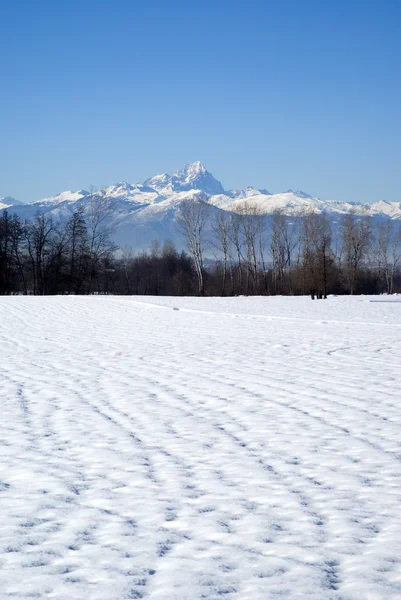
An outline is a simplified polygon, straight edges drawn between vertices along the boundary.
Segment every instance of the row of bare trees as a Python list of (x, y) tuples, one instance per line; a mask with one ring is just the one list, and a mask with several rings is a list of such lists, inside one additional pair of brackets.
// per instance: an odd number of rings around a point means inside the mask
[[(329, 293), (390, 293), (400, 291), (401, 243), (401, 227), (399, 222), (388, 219), (375, 221), (370, 217), (349, 212), (334, 222), (328, 215), (306, 210), (290, 217), (278, 210), (268, 217), (248, 204), (238, 205), (235, 212), (217, 211), (205, 202), (188, 201), (182, 206), (180, 218), (180, 230), (186, 238), (188, 249), (196, 267), (199, 294), (205, 294), (205, 272), (208, 276), (209, 288), (206, 293), (218, 293), (223, 295), (250, 294), (311, 294), (312, 298), (326, 298)], [(205, 270), (204, 256), (213, 252), (218, 264), (212, 269)], [(217, 290), (215, 280), (219, 271), (221, 282)], [(212, 271), (214, 275), (213, 290), (210, 286)]]
[(388, 293), (401, 292), (401, 223), (390, 219), (376, 221), (352, 212), (345, 214), (335, 222), (326, 215), (309, 211), (290, 216), (278, 211), (267, 217), (248, 204), (238, 205), (235, 212), (219, 210), (201, 200), (184, 202), (181, 208), (178, 226), (187, 244), (187, 252), (179, 252), (170, 241), (162, 246), (155, 241), (150, 251), (135, 254), (129, 248), (117, 253), (110, 225), (113, 206), (101, 193), (94, 193), (87, 204), (76, 209), (68, 220), (56, 220), (41, 213), (24, 223), (16, 216), (4, 211), (0, 216), (0, 294), (21, 293), (38, 295), (64, 293), (70, 294), (111, 293), (115, 294), (200, 295), (278, 294), (288, 295), (310, 294), (312, 298), (324, 298), (331, 293)]

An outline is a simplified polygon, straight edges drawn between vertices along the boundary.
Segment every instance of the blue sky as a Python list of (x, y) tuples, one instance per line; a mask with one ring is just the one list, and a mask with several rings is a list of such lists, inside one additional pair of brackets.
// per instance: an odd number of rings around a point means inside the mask
[(139, 181), (157, 173), (174, 170), (193, 160), (201, 160), (226, 188), (252, 185), (278, 192), (294, 187), (324, 198), (363, 201), (388, 200), (401, 202), (401, 2), (397, 0), (274, 0), (220, 0), (196, 2), (148, 0), (73, 0), (56, 2), (45, 0), (3, 0), (0, 4), (0, 196), (10, 195), (26, 202), (66, 190), (108, 185), (120, 180)]

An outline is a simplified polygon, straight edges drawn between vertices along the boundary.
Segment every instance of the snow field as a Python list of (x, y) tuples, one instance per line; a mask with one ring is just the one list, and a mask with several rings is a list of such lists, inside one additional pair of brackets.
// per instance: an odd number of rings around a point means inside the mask
[(228, 299), (95, 297), (0, 298), (1, 395), (0, 450), (0, 598), (114, 599), (141, 598), (162, 600), (307, 598), (313, 600), (385, 600), (401, 598), (401, 491), (400, 388), (401, 304), (369, 302), (370, 298), (335, 298), (313, 302), (306, 298), (240, 298)]

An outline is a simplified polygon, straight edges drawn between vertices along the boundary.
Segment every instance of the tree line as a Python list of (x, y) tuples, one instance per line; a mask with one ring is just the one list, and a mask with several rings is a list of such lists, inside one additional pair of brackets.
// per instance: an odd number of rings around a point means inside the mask
[[(358, 215), (352, 211), (341, 216), (335, 221), (326, 214), (319, 214), (311, 210), (300, 211), (291, 217), (278, 210), (268, 216), (262, 214), (248, 202), (238, 206), (234, 212), (213, 210), (207, 203), (186, 202), (183, 206), (180, 218), (180, 229), (186, 238), (188, 250), (194, 261), (199, 294), (236, 295), (240, 294), (301, 295), (310, 294), (313, 299), (327, 298), (327, 294), (388, 293), (401, 292), (401, 223), (390, 219), (375, 220), (366, 215)], [(204, 255), (212, 250), (217, 261), (212, 269), (205, 268)], [(212, 236), (208, 238), (208, 224)]]
[(87, 207), (81, 206), (66, 220), (38, 213), (34, 218), (24, 222), (17, 216), (4, 211), (0, 216), (0, 294), (91, 294), (96, 293), (170, 295), (309, 295), (313, 298), (326, 298), (328, 294), (389, 293), (401, 292), (401, 227), (399, 222), (388, 219), (375, 221), (370, 217), (348, 212), (335, 222), (326, 215), (307, 210), (291, 217), (278, 210), (267, 217), (248, 204), (239, 205), (235, 212), (218, 210), (203, 201), (187, 201), (181, 205), (177, 226), (186, 242), (187, 251), (178, 251), (172, 242), (161, 244), (155, 241), (148, 252), (134, 253), (131, 248), (118, 249), (112, 240), (110, 217), (113, 207), (109, 200), (100, 194), (93, 194)]

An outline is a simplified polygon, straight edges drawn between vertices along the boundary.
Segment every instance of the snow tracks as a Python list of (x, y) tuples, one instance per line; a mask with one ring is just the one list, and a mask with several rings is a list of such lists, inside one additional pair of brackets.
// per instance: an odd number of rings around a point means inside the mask
[(98, 297), (13, 298), (0, 298), (1, 395), (0, 448), (0, 586), (2, 598), (55, 598), (59, 600), (117, 600), (140, 598), (164, 600), (301, 598), (328, 600), (395, 599), (401, 597), (401, 491), (400, 396), (401, 314), (399, 305), (386, 306), (347, 298), (318, 303), (305, 299), (162, 299)]

